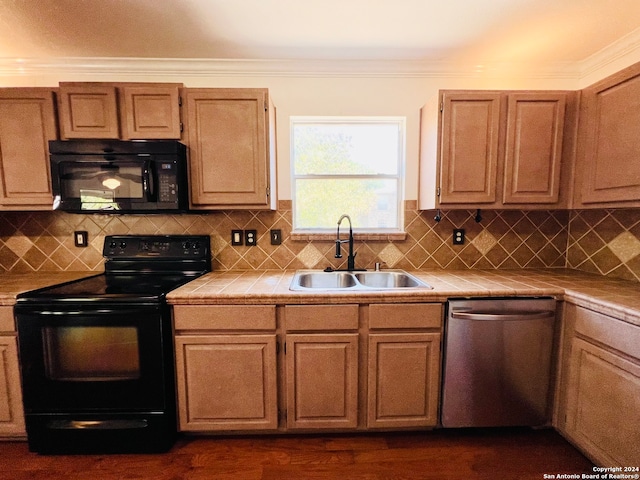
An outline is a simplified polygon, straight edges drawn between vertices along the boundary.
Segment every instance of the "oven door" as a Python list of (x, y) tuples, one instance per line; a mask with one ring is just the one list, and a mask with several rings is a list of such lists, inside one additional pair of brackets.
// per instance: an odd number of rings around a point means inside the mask
[(164, 305), (71, 305), (49, 307), (33, 305), (15, 305), (18, 332), (25, 413), (55, 412), (142, 411), (162, 410), (166, 407), (169, 382), (173, 377), (171, 350), (166, 348), (170, 338), (170, 321), (163, 312)]

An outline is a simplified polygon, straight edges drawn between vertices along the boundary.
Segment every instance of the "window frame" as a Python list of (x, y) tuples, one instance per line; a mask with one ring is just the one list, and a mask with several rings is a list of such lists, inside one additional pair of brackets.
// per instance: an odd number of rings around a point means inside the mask
[[(296, 179), (348, 179), (361, 180), (372, 179), (395, 180), (397, 185), (397, 201), (396, 210), (397, 226), (388, 228), (364, 228), (354, 224), (353, 229), (354, 234), (389, 235), (400, 234), (404, 235), (404, 206), (406, 158), (406, 116), (355, 116), (351, 115), (337, 116), (318, 115), (290, 116), (290, 168), (292, 215), (292, 234), (297, 235), (321, 235), (328, 234), (335, 235), (335, 228), (323, 228), (319, 227), (307, 228), (302, 228), (296, 225)], [(296, 175), (294, 142), (295, 144), (294, 126), (302, 124), (350, 124), (354, 125), (377, 124), (396, 124), (398, 128), (397, 174), (312, 174)]]

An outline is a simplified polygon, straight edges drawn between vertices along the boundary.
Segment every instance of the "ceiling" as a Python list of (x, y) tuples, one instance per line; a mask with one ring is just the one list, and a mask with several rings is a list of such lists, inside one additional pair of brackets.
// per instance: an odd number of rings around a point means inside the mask
[(521, 63), (580, 62), (640, 27), (640, 1), (635, 0), (95, 0), (0, 0), (0, 58), (103, 57), (280, 60), (378, 60), (445, 61)]

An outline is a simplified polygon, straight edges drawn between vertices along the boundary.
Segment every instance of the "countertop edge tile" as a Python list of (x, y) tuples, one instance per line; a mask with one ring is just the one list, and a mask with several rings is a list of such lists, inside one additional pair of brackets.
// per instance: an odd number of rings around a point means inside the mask
[(497, 297), (504, 296), (552, 296), (603, 313), (615, 316), (633, 324), (640, 325), (640, 283), (611, 279), (583, 272), (566, 269), (524, 269), (520, 270), (424, 270), (407, 272), (433, 286), (431, 290), (359, 292), (347, 291), (298, 292), (289, 290), (289, 285), (295, 272), (277, 270), (212, 272), (171, 292), (167, 297), (170, 304), (182, 305), (253, 304), (316, 304), (393, 302), (397, 303), (444, 302), (449, 298), (471, 296)]

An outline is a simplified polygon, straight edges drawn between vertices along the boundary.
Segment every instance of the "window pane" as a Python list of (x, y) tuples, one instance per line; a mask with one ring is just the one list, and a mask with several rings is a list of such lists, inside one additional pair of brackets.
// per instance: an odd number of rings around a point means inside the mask
[(354, 229), (398, 229), (398, 181), (394, 179), (333, 179), (296, 179), (295, 184), (296, 196), (294, 218), (295, 227), (299, 229), (336, 229), (339, 217), (343, 214), (348, 214), (352, 220)]
[(400, 133), (397, 122), (366, 122), (362, 123), (296, 123), (293, 127), (293, 146), (294, 170), (296, 175), (306, 175), (327, 174), (331, 175), (376, 174), (396, 175), (399, 170)]

